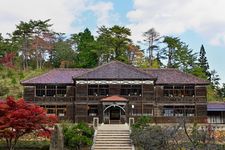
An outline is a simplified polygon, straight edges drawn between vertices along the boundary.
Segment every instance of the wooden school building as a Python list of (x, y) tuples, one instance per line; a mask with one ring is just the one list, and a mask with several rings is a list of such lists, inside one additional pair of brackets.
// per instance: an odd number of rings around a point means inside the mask
[(152, 116), (153, 120), (158, 123), (171, 123), (176, 122), (185, 117), (188, 121), (207, 122), (207, 94), (206, 86), (208, 85), (208, 81), (203, 80), (192, 75), (184, 73), (175, 69), (140, 69), (130, 65), (128, 65), (118, 61), (113, 61), (111, 62), (92, 69), (68, 69), (64, 68), (54, 69), (44, 74), (21, 82), (24, 87), (24, 97), (27, 101), (31, 101), (46, 108), (49, 114), (55, 113), (62, 119), (67, 119), (76, 122), (81, 121), (92, 122), (93, 117), (98, 117), (100, 122), (107, 123), (127, 123), (129, 118), (136, 118), (143, 115)]

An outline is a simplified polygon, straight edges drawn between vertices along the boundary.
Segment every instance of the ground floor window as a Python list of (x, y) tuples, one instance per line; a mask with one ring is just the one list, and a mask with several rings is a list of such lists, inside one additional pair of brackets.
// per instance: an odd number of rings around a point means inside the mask
[(163, 112), (163, 116), (178, 116), (176, 117), (183, 116), (194, 116), (195, 112), (195, 106), (164, 106), (163, 109), (162, 114)]
[(45, 108), (47, 110), (47, 114), (55, 114), (59, 117), (65, 117), (66, 115), (66, 108), (67, 110), (66, 105), (42, 105), (41, 107)]
[(98, 114), (98, 109), (97, 105), (88, 105), (88, 116), (97, 116)]
[(143, 105), (143, 115), (149, 116), (153, 116), (153, 106), (151, 105)]

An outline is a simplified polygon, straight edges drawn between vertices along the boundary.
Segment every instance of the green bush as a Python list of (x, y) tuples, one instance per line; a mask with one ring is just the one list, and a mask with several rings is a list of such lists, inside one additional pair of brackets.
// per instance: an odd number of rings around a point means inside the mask
[(132, 127), (135, 128), (143, 128), (147, 127), (152, 120), (153, 119), (149, 116), (143, 116), (139, 117), (135, 124), (134, 123)]
[(65, 147), (69, 148), (70, 149), (76, 149), (76, 150), (80, 149), (85, 146), (91, 146), (93, 144), (93, 140), (94, 130), (87, 125), (86, 123), (80, 123), (76, 124), (64, 124), (63, 127), (64, 137), (64, 141)]

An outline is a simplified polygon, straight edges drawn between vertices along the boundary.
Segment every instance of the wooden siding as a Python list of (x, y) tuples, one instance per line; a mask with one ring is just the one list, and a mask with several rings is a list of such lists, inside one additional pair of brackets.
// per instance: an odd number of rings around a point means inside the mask
[[(162, 85), (142, 85), (142, 95), (122, 95), (121, 96), (129, 100), (126, 107), (126, 115), (128, 121), (128, 117), (132, 117), (137, 118), (142, 115), (150, 115), (148, 110), (152, 109), (152, 113), (156, 121), (160, 123), (161, 122), (169, 123), (175, 121), (177, 117), (162, 116), (163, 107), (168, 105), (170, 106), (174, 106), (191, 105), (195, 106), (195, 117), (187, 117), (192, 118), (199, 119), (199, 122), (203, 122), (205, 117), (207, 113), (207, 106), (206, 87), (202, 86), (195, 86), (195, 96), (176, 96), (172, 97), (168, 96), (164, 96), (163, 87)], [(64, 96), (47, 96), (39, 97), (35, 96), (35, 86), (24, 86), (24, 97), (27, 101), (31, 101), (36, 103), (40, 105), (49, 105), (51, 104), (58, 105), (62, 104), (67, 105), (67, 109), (66, 118), (70, 120), (74, 119), (73, 115), (75, 115), (75, 122), (81, 121), (85, 121), (91, 123), (93, 119), (93, 116), (88, 116), (88, 105), (98, 105), (98, 115), (95, 117), (99, 117), (101, 123), (103, 119), (102, 104), (101, 99), (108, 95), (103, 96), (97, 95), (88, 95), (88, 85), (77, 85), (76, 90), (74, 86), (67, 86), (67, 94)], [(121, 87), (121, 85), (109, 85), (109, 95), (107, 96), (114, 95), (120, 95)], [(74, 99), (75, 101), (75, 105), (73, 105)], [(134, 108), (131, 107), (134, 105)]]

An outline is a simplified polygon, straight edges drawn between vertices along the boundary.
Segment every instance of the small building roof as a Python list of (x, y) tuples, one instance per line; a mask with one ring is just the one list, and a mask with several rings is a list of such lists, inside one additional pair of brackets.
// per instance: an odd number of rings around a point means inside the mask
[(112, 61), (108, 63), (95, 68), (95, 69), (89, 71), (79, 76), (75, 76), (72, 78), (77, 79), (119, 79), (148, 79), (155, 80), (156, 78), (150, 74), (147, 73), (142, 70), (130, 65), (128, 65), (119, 61)]
[(207, 111), (225, 111), (225, 102), (221, 103), (208, 103), (207, 106)]
[(210, 83), (206, 80), (204, 80), (193, 75), (186, 73), (183, 72), (179, 70), (172, 68), (165, 68), (155, 69), (151, 69), (147, 68), (149, 69), (143, 69), (146, 73), (151, 74), (153, 76), (157, 77), (156, 84), (199, 84), (206, 85)]
[(72, 77), (74, 76), (75, 77), (80, 75), (84, 73), (89, 71), (90, 69), (71, 68), (57, 68), (59, 69), (55, 69), (51, 70), (48, 72), (36, 77), (29, 79), (21, 81), (22, 86), (23, 85), (40, 84), (73, 84), (73, 82)]
[(101, 99), (102, 102), (122, 102), (129, 101), (125, 98), (117, 95), (112, 95), (114, 96), (109, 96)]

